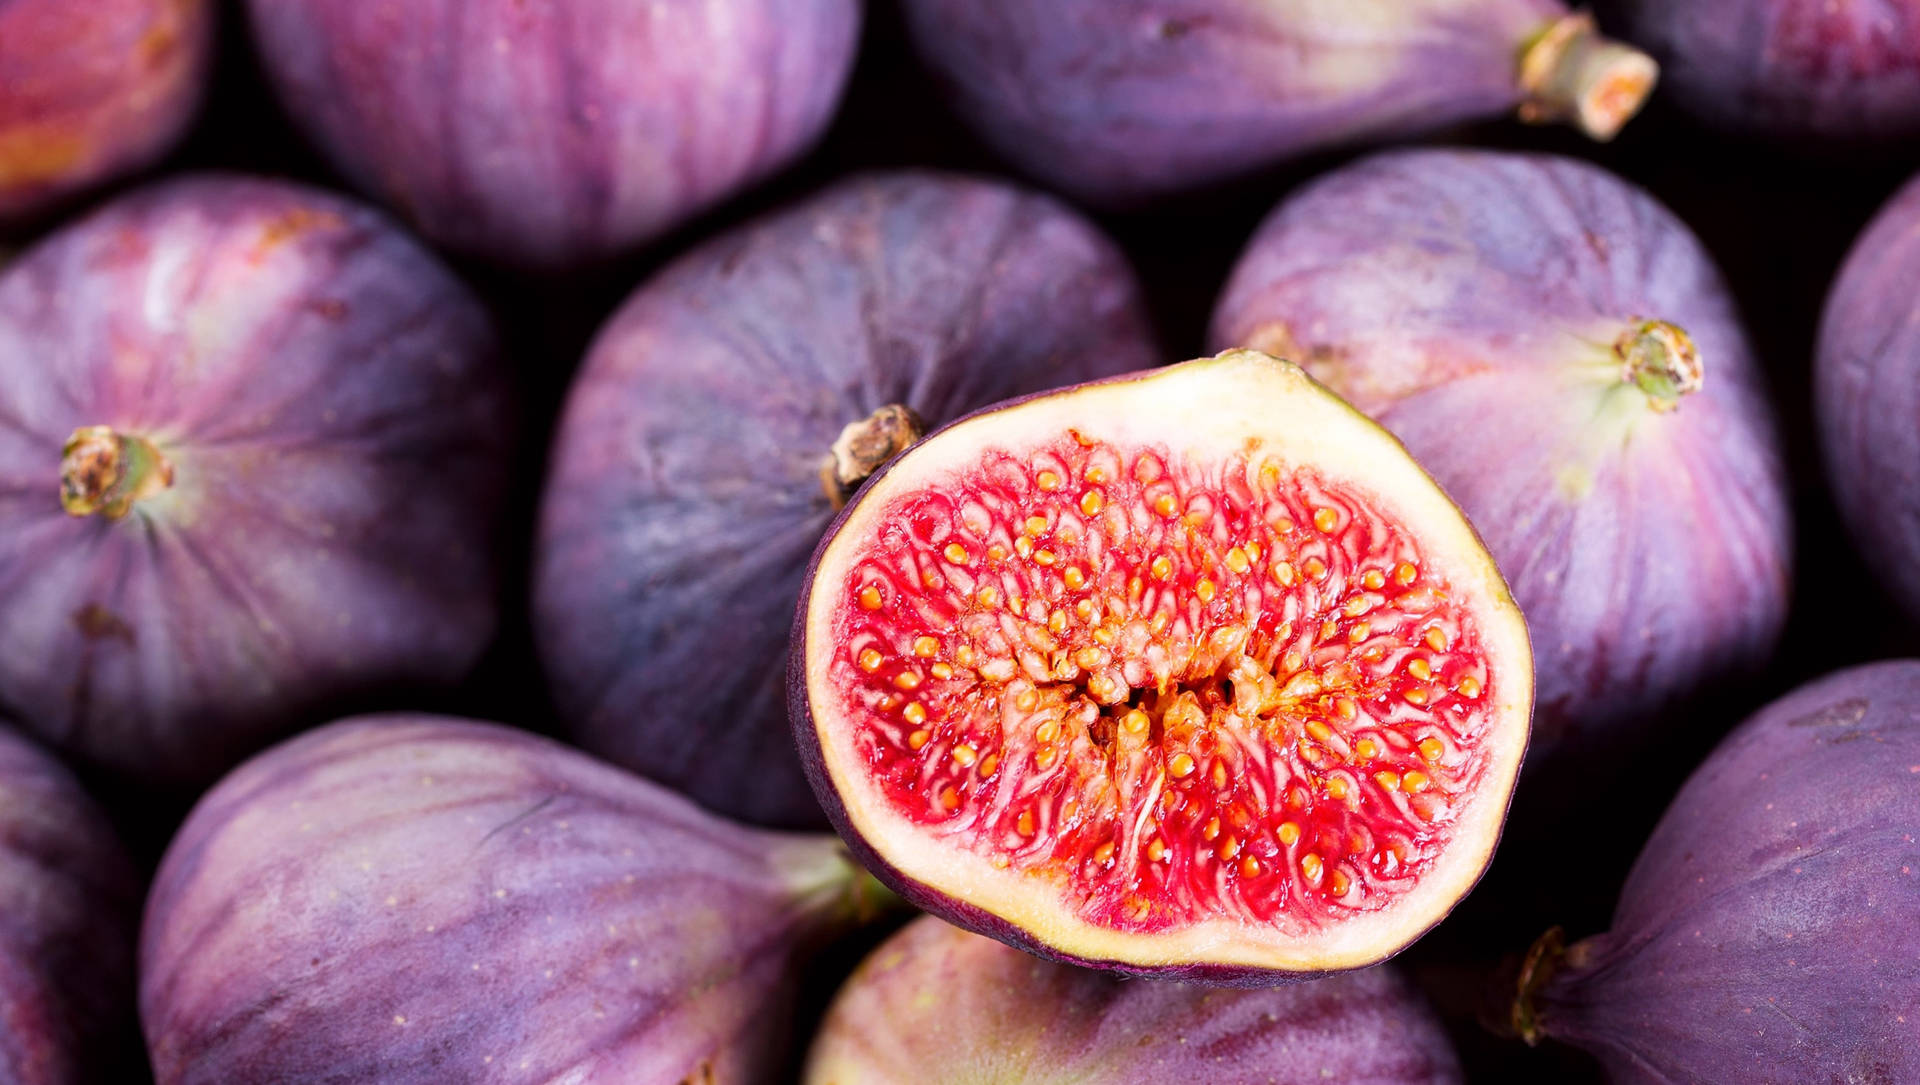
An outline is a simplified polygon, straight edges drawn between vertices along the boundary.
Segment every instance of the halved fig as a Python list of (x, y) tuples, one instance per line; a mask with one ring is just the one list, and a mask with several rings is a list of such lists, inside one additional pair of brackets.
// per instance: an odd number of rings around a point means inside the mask
[(1392, 437), (1292, 365), (1253, 351), (1238, 352), (1009, 402), (972, 415), (907, 450), (865, 486), (816, 551), (794, 637), (791, 707), (806, 769), (835, 826), (878, 875), (911, 901), (955, 923), (1058, 960), (1257, 986), (1378, 962), (1412, 942), (1466, 894), (1491, 858), (1528, 736), (1533, 674), (1524, 624), (1498, 571), (1461, 512)]

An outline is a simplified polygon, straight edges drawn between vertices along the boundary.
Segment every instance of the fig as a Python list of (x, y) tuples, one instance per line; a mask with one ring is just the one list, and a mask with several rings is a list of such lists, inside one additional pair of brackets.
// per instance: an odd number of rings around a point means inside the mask
[(267, 751), (239, 768), (202, 799), (167, 851), (150, 897), (140, 944), (140, 1009), (158, 1085), (239, 1082), (518, 1082), (729, 1083), (768, 1080), (786, 1029), (796, 953), (879, 902), (833, 837), (750, 830), (704, 813), (679, 796), (547, 739), (499, 726), (431, 716), (372, 716), (331, 724)]
[(241, 177), (199, 175), (128, 194), (44, 240), (0, 275), (0, 705), (56, 746), (161, 787), (205, 782), (283, 729), (320, 720), (333, 702), (459, 680), (491, 639), (497, 596), (493, 540), (509, 461), (507, 376), (484, 310), (425, 250), (373, 212), (313, 188)]
[(1920, 279), (1920, 178), (1913, 179), (1892, 199), (1860, 238), (1844, 265), (1827, 302), (1819, 336), (1815, 373), (1816, 413), (1834, 499), (1879, 582), (1916, 620), (1920, 620), (1920, 427), (1920, 305), (1911, 286)]
[(905, 0), (904, 9), (917, 49), (953, 98), (959, 112), (994, 149), (1026, 171), (1083, 199), (1117, 206), (1224, 179), (1322, 148), (1407, 137), (1512, 111), (1533, 122), (1571, 121), (1595, 139), (1608, 140), (1639, 110), (1659, 71), (1647, 55), (1601, 36), (1590, 15), (1569, 13), (1560, 0), (1418, 0), (1349, 4), (1294, 0)]
[(1159, 358), (1132, 273), (1116, 247), (1059, 202), (993, 182), (923, 172), (860, 176), (697, 248), (641, 287), (599, 333), (571, 392), (557, 438), (540, 520), (533, 607), (536, 641), (572, 737), (590, 750), (685, 792), (715, 810), (751, 821), (799, 828), (825, 825), (788, 737), (784, 689), (788, 631), (809, 555), (839, 504), (876, 465), (932, 425), (1010, 396), (1153, 365)]
[(1326, 176), (1283, 203), (1259, 229), (1233, 272), (1213, 318), (1212, 343), (1249, 346), (1290, 357), (1396, 434), (1479, 526), (1526, 615), (1541, 664), (1534, 752), (1559, 759), (1630, 748), (1637, 728), (1689, 694), (1766, 662), (1785, 622), (1792, 548), (1789, 502), (1774, 420), (1738, 316), (1711, 259), (1683, 224), (1642, 190), (1594, 166), (1557, 157), (1440, 149), (1379, 154)]
[(850, 73), (861, 19), (861, 0), (705, 0), (699, 3), (634, 3), (629, 0), (432, 0), (370, 5), (357, 0), (249, 0), (255, 43), (267, 74), (294, 120), (353, 183), (399, 209), (421, 233), (440, 245), (509, 265), (557, 271), (600, 261), (647, 241), (799, 158), (825, 130)]
[(1763, 709), (1733, 732), (1690, 777), (1640, 853), (1620, 897), (1610, 931), (1567, 946), (1559, 931), (1550, 932), (1529, 954), (1512, 1023), (1529, 1042), (1551, 1036), (1597, 1055), (1615, 1082), (1746, 1081), (1791, 1082), (1902, 1082), (1920, 1080), (1920, 1051), (1912, 1024), (1920, 1013), (1920, 977), (1912, 946), (1920, 911), (1920, 828), (1920, 661), (1893, 661), (1852, 668), (1807, 684)]
[(0, 6), (0, 225), (24, 220), (81, 191), (149, 165), (168, 151), (185, 131), (202, 98), (209, 77), (215, 5), (208, 0), (9, 0)]
[(118, 1080), (112, 1056), (123, 1031), (131, 1035), (133, 1022), (133, 957), (140, 888), (131, 864), (102, 814), (60, 763), (0, 722), (0, 1081), (12, 1085), (67, 1085)]
[(813, 1047), (804, 1078), (805, 1085), (901, 1085), (977, 1081), (1126, 1085), (1147, 1080), (1302, 1085), (1334, 1080), (1352, 1085), (1422, 1085), (1465, 1081), (1445, 1032), (1421, 996), (1387, 966), (1279, 988), (1233, 992), (1166, 981), (1128, 981), (1094, 971), (1046, 962), (925, 916), (894, 935), (863, 963), (836, 997)]
[(829, 531), (815, 554), (794, 633), (790, 704), (804, 762), (835, 827), (878, 876), (910, 901), (956, 924), (1055, 959), (1171, 978), (1256, 986), (1372, 964), (1398, 951), (1443, 917), (1478, 879), (1495, 847), (1526, 741), (1533, 680), (1524, 622), (1469, 523), (1396, 441), (1292, 364), (1242, 350), (993, 406), (928, 437), (881, 469)]

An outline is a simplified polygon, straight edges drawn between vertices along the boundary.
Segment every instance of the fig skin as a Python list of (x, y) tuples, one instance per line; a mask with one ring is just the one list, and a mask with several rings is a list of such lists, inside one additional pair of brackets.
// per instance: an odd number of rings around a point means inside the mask
[(1920, 322), (1912, 285), (1920, 280), (1920, 178), (1914, 179), (1891, 200), (1859, 239), (1844, 265), (1827, 302), (1820, 332), (1815, 370), (1816, 411), (1828, 475), (1835, 498), (1859, 548), (1869, 560), (1878, 580), (1916, 621), (1920, 621), (1920, 426)]
[(152, 164), (176, 143), (197, 111), (209, 76), (215, 16), (213, 0), (10, 0), (0, 7), (0, 141), (0, 226), (24, 221), (79, 192)]
[(1514, 112), (1534, 120), (1572, 119), (1603, 140), (1635, 113), (1658, 73), (1645, 55), (1599, 37), (1589, 18), (1572, 16), (1559, 0), (1405, 0), (1387, 5), (1286, 0), (906, 0), (903, 7), (915, 46), (973, 128), (995, 150), (1051, 186), (1097, 204), (1126, 205), (1244, 173), (1317, 150), (1359, 142), (1381, 142)]
[[(1732, 302), (1708, 254), (1680, 221), (1640, 189), (1598, 168), (1569, 159), (1466, 150), (1415, 150), (1376, 155), (1326, 176), (1282, 203), (1251, 240), (1214, 313), (1214, 345), (1249, 345), (1291, 358), (1395, 433), (1458, 502), (1483, 535), (1527, 617), (1538, 665), (1533, 762), (1621, 748), (1664, 709), (1711, 683), (1764, 666), (1785, 622), (1793, 552), (1788, 496), (1773, 416)], [(1628, 384), (1616, 342), (1649, 319), (1675, 325), (1696, 348), (1704, 382), (1692, 393), (1655, 395)]]
[(1566, 948), (1563, 959), (1544, 941), (1536, 987), (1517, 1002), (1515, 1024), (1532, 1039), (1544, 1035), (1582, 1046), (1599, 1057), (1616, 1083), (1737, 1080), (1901, 1082), (1920, 1080), (1920, 1049), (1913, 1027), (1920, 1011), (1920, 975), (1912, 948), (1920, 914), (1920, 851), (1913, 840), (1920, 818), (1920, 661), (1893, 661), (1853, 668), (1810, 683), (1762, 710), (1730, 735), (1687, 781), (1641, 853), (1623, 889), (1610, 931)]
[(1218, 1085), (1299, 1085), (1334, 1080), (1352, 1085), (1440, 1085), (1465, 1081), (1442, 1025), (1422, 998), (1392, 968), (1380, 967), (1278, 989), (1230, 991), (1149, 980), (1128, 980), (1043, 960), (924, 916), (875, 949), (842, 988), (817, 1035), (803, 1080), (808, 1085), (950, 1085), (1017, 1080), (1042, 1085), (1120, 1085), (1148, 1080), (1209, 1082)]
[(826, 129), (850, 73), (861, 22), (862, 0), (713, 0), (701, 4), (587, 0), (527, 4), (519, 0), (427, 0), (373, 5), (357, 0), (249, 0), (254, 38), (263, 65), (293, 119), (356, 186), (394, 206), (434, 243), (501, 263), (558, 271), (608, 258), (646, 242), (797, 159)]
[(807, 563), (835, 510), (821, 482), (821, 461), (846, 426), (889, 404), (905, 404), (930, 427), (1005, 397), (1157, 364), (1158, 353), (1131, 270), (1117, 249), (1084, 220), (1054, 200), (991, 181), (912, 172), (860, 176), (703, 245), (645, 283), (601, 330), (572, 388), (557, 436), (540, 518), (533, 611), (537, 645), (570, 735), (588, 749), (689, 794), (712, 809), (756, 823), (805, 828), (825, 825), (789, 738), (784, 686), (788, 632)]
[(60, 762), (0, 721), (0, 1081), (10, 1085), (73, 1085), (120, 1080), (114, 1055), (133, 1034), (133, 954), (141, 889), (136, 874), (104, 816)]
[[(0, 704), (53, 745), (163, 789), (207, 781), (285, 729), (326, 718), (327, 707), (377, 693), (450, 684), (466, 674), (492, 636), (497, 598), (494, 539), (510, 463), (508, 378), (484, 310), (424, 249), (371, 210), (315, 189), (227, 175), (171, 181), (124, 197), (42, 241), (0, 275), (0, 637)], [(99, 425), (159, 456), (144, 472), (130, 453), (123, 482), (145, 486), (118, 519), (112, 491), (63, 450), (76, 430)]]
[(340, 721), (273, 748), (239, 768), (202, 799), (167, 851), (149, 898), (140, 947), (140, 1009), (158, 1085), (246, 1081), (303, 1082), (752, 1082), (769, 1080), (785, 1037), (796, 952), (863, 915), (877, 900), (836, 839), (750, 830), (704, 813), (682, 798), (552, 741), (500, 726), (441, 717), (386, 715)]

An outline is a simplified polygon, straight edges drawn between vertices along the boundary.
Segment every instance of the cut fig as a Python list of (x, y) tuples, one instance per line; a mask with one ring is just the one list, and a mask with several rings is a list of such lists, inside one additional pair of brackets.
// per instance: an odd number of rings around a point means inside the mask
[(1492, 854), (1527, 738), (1533, 676), (1524, 623), (1493, 563), (1462, 514), (1393, 438), (1292, 365), (1255, 351), (1239, 352), (1013, 401), (972, 415), (909, 449), (868, 483), (816, 551), (794, 638), (790, 707), (809, 776), (835, 825), (880, 877), (913, 902), (960, 925), (1056, 959), (1252, 986), (1384, 960), (1439, 920), (1473, 885)]

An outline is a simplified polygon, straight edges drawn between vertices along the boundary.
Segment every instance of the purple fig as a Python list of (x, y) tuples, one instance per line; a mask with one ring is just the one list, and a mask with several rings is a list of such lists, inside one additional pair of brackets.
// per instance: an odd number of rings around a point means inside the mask
[(710, 242), (671, 266), (636, 292), (600, 333), (573, 388), (555, 447), (537, 544), (534, 618), (539, 647), (571, 734), (589, 749), (677, 788), (717, 810), (763, 824), (822, 825), (821, 814), (800, 772), (785, 718), (783, 681), (788, 631), (807, 559), (838, 505), (879, 464), (929, 426), (1008, 396), (1154, 364), (1158, 359), (1133, 276), (1116, 247), (1059, 203), (996, 183), (926, 174), (860, 177)]
[(1567, 947), (1553, 931), (1529, 955), (1512, 1023), (1529, 1042), (1551, 1036), (1597, 1054), (1616, 1083), (1739, 1081), (1896, 1083), (1920, 1080), (1920, 954), (1920, 844), (1920, 661), (1898, 661), (1858, 667), (1813, 682), (1766, 707), (1727, 738), (1685, 784), (1637, 860), (1619, 899), (1611, 930)]
[(1920, 302), (1914, 288), (1920, 281), (1920, 178), (1914, 179), (1884, 208), (1850, 253), (1827, 303), (1819, 339), (1815, 376), (1819, 429), (1835, 500), (1879, 581), (1916, 620), (1920, 620)]
[(832, 837), (777, 834), (732, 825), (655, 786), (544, 738), (493, 725), (435, 717), (376, 716), (335, 723), (267, 751), (239, 768), (203, 798), (168, 849), (149, 899), (140, 948), (140, 1009), (158, 1085), (247, 1082), (517, 1082), (728, 1083), (767, 1080), (785, 1039), (796, 952), (878, 902), (864, 895), (871, 885)]
[(1621, 731), (1708, 682), (1765, 663), (1786, 619), (1792, 527), (1774, 421), (1735, 309), (1709, 257), (1681, 222), (1641, 190), (1595, 167), (1566, 159), (1472, 151), (1426, 150), (1381, 154), (1333, 173), (1289, 199), (1262, 225), (1232, 276), (1213, 320), (1216, 345), (1248, 344), (1292, 359), (1393, 431), (1449, 491), (1484, 535), (1528, 620), (1539, 663), (1536, 750), (1627, 746)]
[(25, 218), (77, 192), (144, 167), (165, 153), (182, 135), (201, 100), (209, 72), (215, 10), (214, 0), (8, 0), (0, 5), (0, 224)]
[(133, 949), (140, 888), (135, 873), (104, 817), (59, 762), (0, 724), (0, 1081), (10, 1085), (71, 1085), (115, 1080), (114, 1048), (133, 1025)]
[(293, 117), (356, 185), (394, 205), (431, 240), (508, 264), (554, 269), (600, 260), (645, 242), (799, 157), (826, 128), (852, 67), (862, 0), (706, 0), (700, 3), (635, 3), (628, 0), (415, 0), (402, 4), (370, 4), (357, 0), (249, 0), (255, 38), (264, 66)]
[(804, 1079), (805, 1085), (914, 1085), (971, 1081), (1016, 1081), (1042, 1085), (1128, 1085), (1142, 1081), (1213, 1083), (1217, 1085), (1306, 1085), (1334, 1081), (1352, 1085), (1438, 1085), (1465, 1081), (1447, 1037), (1425, 1000), (1391, 969), (1380, 967), (1280, 988), (1235, 992), (1163, 981), (1134, 981), (1041, 960), (925, 916), (875, 950), (841, 989), (814, 1043)]
[(1515, 111), (1534, 121), (1571, 120), (1596, 139), (1608, 139), (1637, 111), (1658, 73), (1649, 57), (1600, 36), (1590, 16), (1570, 13), (1559, 0), (1402, 0), (1393, 4), (1269, 0), (905, 0), (905, 12), (918, 49), (955, 98), (960, 112), (998, 152), (1055, 187), (1104, 204), (1128, 202), (1232, 176), (1325, 147), (1408, 136)]
[(491, 637), (497, 604), (493, 542), (509, 460), (507, 378), (483, 309), (428, 253), (373, 212), (328, 194), (284, 183), (203, 176), (168, 183), (127, 196), (45, 240), (0, 274), (0, 702), (53, 744), (121, 771), (178, 784), (209, 779), (281, 730), (313, 719), (330, 703), (402, 685), (452, 683), (467, 672)]

